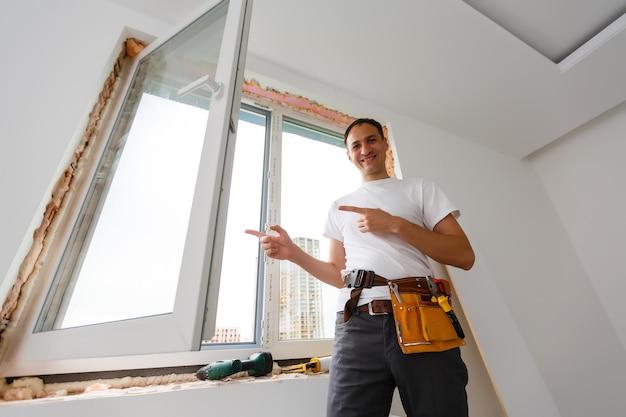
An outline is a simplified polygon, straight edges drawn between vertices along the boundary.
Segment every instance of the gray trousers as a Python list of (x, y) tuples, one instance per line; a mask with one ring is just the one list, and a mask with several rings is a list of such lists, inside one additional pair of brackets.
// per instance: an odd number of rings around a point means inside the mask
[(460, 349), (456, 348), (443, 352), (403, 354), (397, 342), (393, 315), (371, 316), (367, 313), (356, 313), (344, 324), (343, 313), (339, 312), (337, 317), (332, 359), (330, 371), (327, 410), (327, 417), (388, 417), (390, 410), (394, 389), (398, 388), (403, 407), (408, 417), (468, 417), (466, 387), (468, 379), (467, 369), (460, 355)]

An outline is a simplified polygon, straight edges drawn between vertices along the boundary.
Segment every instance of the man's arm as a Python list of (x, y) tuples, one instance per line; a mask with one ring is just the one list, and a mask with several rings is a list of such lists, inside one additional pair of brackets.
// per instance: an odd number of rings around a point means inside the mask
[[(394, 229), (396, 235), (417, 248), (425, 254), (441, 264), (450, 265), (466, 270), (472, 269), (475, 259), (475, 254), (467, 237), (459, 224), (452, 214), (449, 214), (437, 223), (432, 231), (426, 229), (400, 218), (398, 222), (400, 225)], [(406, 222), (406, 226), (401, 224)]]
[(280, 260), (287, 260), (298, 265), (318, 279), (330, 285), (340, 288), (344, 285), (341, 275), (341, 271), (345, 266), (345, 250), (342, 242), (334, 239), (330, 239), (330, 246), (329, 261), (326, 262), (316, 258), (305, 252), (297, 245), (292, 240), (284, 229), (278, 225), (270, 226), (270, 230), (276, 231), (277, 235), (271, 235), (253, 230), (246, 230), (245, 232), (259, 238), (262, 248), (266, 255), (272, 258)]
[(381, 234), (388, 233), (394, 234), (437, 262), (468, 270), (474, 265), (475, 255), (468, 239), (461, 227), (452, 214), (449, 214), (436, 224), (432, 232), (399, 216), (394, 216), (380, 209), (365, 208), (350, 206), (339, 206), (339, 210), (354, 212), (360, 214), (356, 224), (362, 233), (368, 232)]

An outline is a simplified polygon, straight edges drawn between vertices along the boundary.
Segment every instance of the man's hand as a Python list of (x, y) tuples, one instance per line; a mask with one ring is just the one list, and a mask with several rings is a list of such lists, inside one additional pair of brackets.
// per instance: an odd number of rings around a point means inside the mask
[(398, 218), (381, 209), (364, 208), (353, 206), (338, 206), (339, 210), (357, 213), (361, 215), (357, 219), (357, 226), (360, 232), (365, 233), (369, 232), (374, 233), (388, 233), (393, 231)]
[(295, 245), (286, 231), (278, 225), (275, 225), (268, 228), (278, 234), (276, 235), (272, 234), (268, 234), (254, 230), (245, 230), (245, 233), (258, 237), (260, 241), (262, 249), (268, 257), (280, 260), (292, 260), (294, 252), (293, 246)]
[(345, 250), (341, 242), (331, 238), (330, 245), (329, 261), (323, 261), (318, 259), (307, 253), (296, 244), (292, 240), (285, 230), (278, 225), (268, 227), (272, 231), (277, 234), (269, 234), (254, 230), (246, 230), (245, 233), (258, 237), (260, 241), (261, 247), (267, 256), (279, 260), (286, 260), (292, 262), (301, 267), (306, 271), (323, 282), (338, 288), (343, 287), (343, 281), (341, 275), (341, 270), (345, 268)]
[(429, 257), (440, 263), (468, 270), (473, 266), (475, 259), (473, 250), (464, 232), (453, 215), (449, 214), (437, 223), (432, 231), (410, 222), (402, 217), (392, 215), (380, 209), (365, 208), (352, 206), (338, 206), (339, 210), (360, 214), (357, 220), (357, 225), (361, 233), (391, 233), (413, 246)]

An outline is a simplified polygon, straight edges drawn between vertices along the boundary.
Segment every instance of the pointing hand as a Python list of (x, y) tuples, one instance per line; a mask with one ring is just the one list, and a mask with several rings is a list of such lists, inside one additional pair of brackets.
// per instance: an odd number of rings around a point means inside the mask
[(280, 225), (273, 225), (268, 228), (278, 234), (269, 234), (254, 230), (245, 230), (245, 233), (258, 237), (260, 241), (262, 249), (268, 257), (280, 260), (290, 260), (293, 254), (293, 247), (294, 243), (286, 231)]
[(391, 231), (395, 217), (383, 210), (376, 208), (365, 208), (353, 206), (344, 206), (342, 205), (337, 208), (342, 211), (354, 212), (360, 215), (357, 219), (357, 226), (360, 232), (365, 233), (369, 232), (376, 233), (386, 233)]

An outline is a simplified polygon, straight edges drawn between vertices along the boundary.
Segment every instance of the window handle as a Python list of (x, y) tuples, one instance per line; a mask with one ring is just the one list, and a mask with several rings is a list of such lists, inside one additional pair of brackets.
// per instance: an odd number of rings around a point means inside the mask
[(179, 98), (203, 86), (207, 86), (211, 90), (213, 94), (213, 98), (218, 99), (220, 98), (223, 91), (223, 84), (216, 81), (208, 74), (202, 77), (179, 89), (178, 92)]

